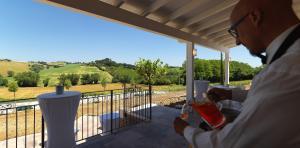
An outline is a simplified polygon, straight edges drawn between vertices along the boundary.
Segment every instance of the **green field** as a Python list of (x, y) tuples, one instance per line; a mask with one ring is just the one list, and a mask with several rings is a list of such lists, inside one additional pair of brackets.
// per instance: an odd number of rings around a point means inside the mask
[(58, 83), (58, 79), (59, 75), (64, 74), (85, 74), (90, 73), (88, 74), (94, 73), (98, 73), (102, 76), (107, 76), (111, 82), (112, 76), (107, 72), (99, 70), (97, 67), (87, 66), (86, 66), (79, 64), (69, 64), (62, 67), (56, 68), (50, 67), (52, 68), (42, 70), (40, 73), (41, 81), (47, 78), (50, 78), (49, 86), (54, 86)]
[(245, 80), (241, 81), (234, 81), (230, 82), (230, 85), (233, 86), (240, 86), (251, 85), (252, 80)]
[(40, 73), (41, 76), (55, 76), (59, 75), (63, 73), (72, 73), (81, 74), (90, 73), (103, 72), (101, 71), (96, 67), (84, 66), (83, 66), (80, 64), (68, 64), (63, 67), (57, 68), (51, 68), (42, 70)]
[[(47, 78), (50, 78), (49, 86), (54, 86), (58, 83), (58, 79), (59, 75), (64, 74), (85, 74), (90, 73), (88, 74), (94, 73), (98, 73), (102, 76), (106, 76), (110, 82), (112, 78), (112, 77), (108, 72), (102, 71), (97, 68), (97, 67), (81, 65), (82, 64), (66, 64), (65, 66), (61, 67), (55, 68), (52, 66), (48, 69), (43, 69), (45, 70), (40, 71), (40, 81), (39, 86), (42, 86), (42, 81)], [(7, 71), (14, 71), (15, 73), (16, 74), (22, 72), (29, 71), (29, 67), (30, 63), (26, 62), (4, 61), (0, 61), (0, 74), (6, 77), (7, 73)], [(63, 65), (65, 64), (61, 62), (51, 62), (50, 65)], [(14, 80), (11, 78), (8, 77), (6, 78), (10, 81)]]
[(12, 62), (6, 61), (0, 61), (0, 74), (4, 76), (7, 76), (7, 71), (14, 71), (16, 73), (27, 71), (29, 71), (29, 64), (25, 62), (20, 62), (10, 61)]

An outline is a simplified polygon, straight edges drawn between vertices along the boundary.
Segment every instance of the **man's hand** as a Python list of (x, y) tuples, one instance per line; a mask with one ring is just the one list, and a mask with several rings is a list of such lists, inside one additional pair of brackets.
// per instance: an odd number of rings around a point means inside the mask
[(173, 123), (175, 131), (177, 132), (175, 133), (181, 134), (179, 135), (183, 136), (183, 134), (185, 127), (189, 125), (187, 122), (178, 117), (176, 117)]
[(221, 100), (232, 99), (232, 92), (231, 90), (227, 90), (218, 88), (213, 88), (208, 91), (208, 95), (212, 97), (209, 98), (213, 101), (217, 102)]

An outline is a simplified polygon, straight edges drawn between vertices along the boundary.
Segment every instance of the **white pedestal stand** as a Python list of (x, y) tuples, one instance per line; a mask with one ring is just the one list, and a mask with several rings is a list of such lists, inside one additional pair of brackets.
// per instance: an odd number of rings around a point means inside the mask
[(47, 133), (48, 139), (46, 145), (47, 148), (71, 148), (76, 147), (74, 131), (74, 122), (78, 107), (81, 96), (81, 92), (71, 91), (67, 91), (62, 94), (58, 95), (55, 93), (49, 93), (43, 94), (38, 96), (39, 105), (45, 120), (47, 128)]

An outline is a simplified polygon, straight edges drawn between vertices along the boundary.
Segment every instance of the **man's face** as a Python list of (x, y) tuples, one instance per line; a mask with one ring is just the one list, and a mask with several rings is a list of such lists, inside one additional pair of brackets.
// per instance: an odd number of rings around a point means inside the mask
[[(259, 24), (257, 25), (258, 24), (254, 21), (261, 21), (259, 20), (254, 20), (252, 19), (253, 15), (252, 13), (247, 13), (243, 15), (240, 15), (243, 13), (234, 13), (231, 18), (231, 23), (233, 24), (237, 24), (234, 29), (238, 35), (238, 36), (234, 37), (236, 38), (236, 44), (239, 45), (241, 44), (245, 46), (249, 50), (250, 54), (254, 56), (263, 52), (265, 48), (261, 41), (261, 33)], [(238, 22), (239, 24), (236, 23)]]

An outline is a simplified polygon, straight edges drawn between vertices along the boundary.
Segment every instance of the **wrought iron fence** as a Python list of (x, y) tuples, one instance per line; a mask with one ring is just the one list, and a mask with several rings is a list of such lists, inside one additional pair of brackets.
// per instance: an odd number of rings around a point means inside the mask
[[(116, 133), (121, 129), (134, 124), (151, 120), (151, 87), (149, 87), (149, 91), (141, 88), (130, 88), (115, 90), (111, 90), (95, 92), (83, 93), (78, 109), (74, 126), (74, 130), (76, 142), (81, 142), (86, 139), (96, 136), (103, 136)], [(33, 105), (19, 106), (9, 105), (5, 107), (0, 107), (0, 147), (6, 148), (11, 147), (44, 147), (47, 140), (47, 129), (38, 104)]]

